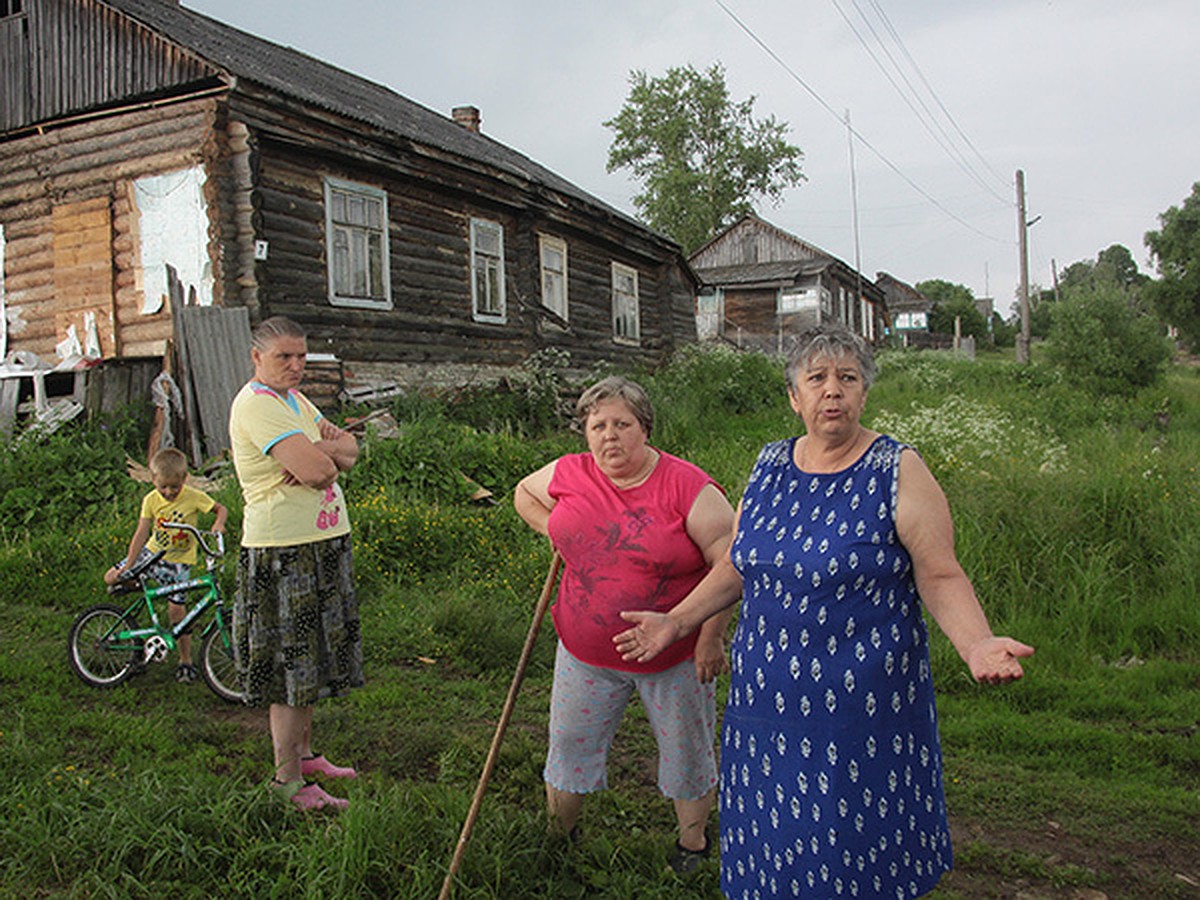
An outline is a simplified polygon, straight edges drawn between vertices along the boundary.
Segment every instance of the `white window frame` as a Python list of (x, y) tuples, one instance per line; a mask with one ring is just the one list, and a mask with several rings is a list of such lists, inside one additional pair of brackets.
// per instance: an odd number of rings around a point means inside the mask
[(860, 298), (860, 316), (862, 324), (862, 335), (869, 341), (875, 340), (875, 326), (874, 309), (871, 303), (864, 298)]
[[(568, 320), (568, 252), (566, 240), (551, 235), (539, 234), (539, 255), (541, 278), (541, 289), (542, 305), (564, 320)], [(555, 270), (547, 261), (547, 252), (558, 254), (561, 261), (561, 270)]]
[(819, 316), (821, 301), (821, 288), (815, 284), (801, 288), (789, 288), (781, 289), (777, 294), (777, 314), (805, 313), (815, 313)]
[[(640, 309), (638, 279), (638, 270), (614, 261), (611, 266), (613, 340), (617, 343), (639, 345), (640, 341)], [(632, 291), (624, 289), (621, 282), (632, 280)]]
[[(331, 305), (366, 309), (389, 310), (393, 308), (390, 266), (388, 202), (386, 191), (377, 187), (328, 176), (324, 180), (328, 301)], [(335, 208), (338, 194), (365, 201), (365, 208), (377, 203), (378, 224), (368, 221), (354, 222), (347, 216), (335, 221)], [(365, 290), (356, 290), (356, 285), (344, 283), (344, 277), (355, 280), (355, 272), (342, 276), (338, 258), (348, 253), (348, 264), (354, 267), (356, 255), (367, 282)], [(375, 292), (369, 283), (372, 266), (372, 237), (376, 237), (380, 284)], [(342, 250), (337, 245), (345, 239), (346, 249)]]
[[(504, 226), (496, 221), (473, 217), (470, 221), (470, 274), (473, 317), (475, 321), (499, 324), (506, 323), (506, 295), (504, 253)], [(495, 237), (495, 249), (484, 245), (484, 240), (489, 233)]]

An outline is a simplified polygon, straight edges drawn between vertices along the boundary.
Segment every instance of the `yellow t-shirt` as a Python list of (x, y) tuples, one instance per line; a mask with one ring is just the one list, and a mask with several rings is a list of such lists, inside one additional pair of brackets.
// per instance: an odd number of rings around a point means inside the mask
[(141, 518), (148, 519), (153, 523), (146, 547), (151, 553), (166, 549), (164, 561), (171, 563), (195, 564), (197, 557), (197, 546), (194, 538), (189, 533), (162, 527), (162, 522), (179, 522), (196, 526), (198, 522), (198, 515), (212, 510), (215, 504), (213, 499), (200, 490), (184, 485), (175, 500), (168, 502), (156, 489), (145, 495), (142, 502), (140, 514)]
[(350, 524), (341, 489), (337, 483), (323, 490), (285, 482), (285, 470), (269, 451), (280, 440), (299, 433), (315, 442), (321, 440), (318, 424), (323, 415), (303, 394), (292, 389), (284, 396), (253, 380), (244, 386), (234, 398), (230, 414), (230, 435), (233, 460), (245, 501), (241, 545), (255, 547), (288, 546), (328, 539), (350, 533)]

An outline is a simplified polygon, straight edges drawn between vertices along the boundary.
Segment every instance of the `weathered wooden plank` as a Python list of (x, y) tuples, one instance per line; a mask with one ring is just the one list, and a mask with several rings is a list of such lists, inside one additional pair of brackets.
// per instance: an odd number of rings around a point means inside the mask
[(222, 309), (211, 307), (187, 307), (177, 311), (180, 334), (187, 347), (188, 374), (193, 389), (205, 456), (209, 458), (219, 455), (229, 447), (228, 414), (233, 397), (253, 373), (250, 361), (250, 345), (251, 339), (248, 313), (244, 308)]

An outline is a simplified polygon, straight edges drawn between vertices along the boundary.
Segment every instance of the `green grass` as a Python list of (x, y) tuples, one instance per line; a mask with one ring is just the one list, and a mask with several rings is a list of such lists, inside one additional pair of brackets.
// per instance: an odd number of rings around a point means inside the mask
[[(9, 454), (0, 475), (26, 489), (0, 506), (0, 791), (0, 897), (435, 897), (446, 873), (549, 564), (550, 547), (517, 519), (508, 500), (517, 477), (581, 442), (566, 429), (530, 431), (528, 410), (510, 396), (491, 404), (474, 391), (458, 402), (407, 398), (396, 406), (408, 438), (369, 444), (347, 487), (365, 632), (367, 687), (316, 709), (319, 750), (359, 766), (364, 776), (347, 787), (352, 809), (343, 816), (300, 815), (269, 797), (270, 751), (264, 712), (227, 706), (200, 685), (178, 686), (165, 664), (110, 692), (88, 689), (68, 669), (64, 636), (76, 612), (104, 599), (99, 574), (124, 551), (143, 486), (90, 475), (101, 499), (63, 491), (71, 467), (123, 469), (123, 431), (67, 435), (39, 447), (39, 480), (21, 477), (24, 449)], [(958, 551), (996, 628), (1037, 646), (1024, 681), (1002, 688), (977, 686), (940, 633), (932, 647), (957, 867), (934, 892), (939, 897), (1063, 896), (1088, 888), (1116, 897), (1190, 897), (1200, 891), (1200, 587), (1200, 379), (1194, 369), (1172, 369), (1166, 382), (1128, 399), (1095, 400), (1066, 386), (1048, 369), (988, 358), (972, 363), (931, 354), (888, 354), (866, 417), (916, 443), (947, 492), (955, 517)], [(641, 710), (632, 708), (612, 750), (609, 791), (588, 798), (582, 843), (570, 849), (546, 837), (541, 776), (554, 636), (546, 620), (454, 891), (457, 898), (564, 897), (664, 898), (717, 896), (717, 863), (682, 881), (664, 870), (674, 817), (654, 787), (654, 747)], [(642, 376), (656, 405), (655, 444), (707, 468), (737, 499), (761, 443), (796, 431), (776, 360), (689, 351), (663, 372)], [(474, 507), (462, 499), (461, 474), (494, 491), (498, 506)], [(218, 492), (238, 525), (241, 499), (230, 484)], [(51, 496), (37, 515), (41, 480)]]

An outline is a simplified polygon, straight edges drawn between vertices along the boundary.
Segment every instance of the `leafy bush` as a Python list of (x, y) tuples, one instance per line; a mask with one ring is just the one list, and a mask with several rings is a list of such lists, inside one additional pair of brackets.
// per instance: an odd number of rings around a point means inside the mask
[(1070, 292), (1056, 305), (1048, 346), (1048, 358), (1073, 383), (1098, 396), (1109, 394), (1132, 396), (1140, 389), (1154, 384), (1160, 380), (1170, 357), (1170, 351), (1157, 321), (1143, 313), (1131, 295), (1116, 287), (1099, 286)]
[(466, 504), (480, 486), (498, 497), (509, 493), (519, 479), (560, 454), (565, 446), (575, 447), (575, 442), (566, 436), (536, 442), (510, 431), (488, 434), (464, 424), (451, 421), (442, 414), (401, 423), (399, 436), (386, 438), (368, 437), (362, 444), (358, 465), (341, 477), (346, 491), (368, 492), (385, 489), (393, 496), (409, 498), (427, 503)]
[(686, 344), (677, 351), (667, 366), (647, 379), (646, 387), (659, 402), (671, 404), (674, 410), (682, 406), (691, 406), (706, 414), (748, 413), (778, 404), (785, 389), (781, 360), (756, 352), (742, 352), (720, 345)]
[(0, 533), (20, 529), (46, 532), (78, 530), (81, 521), (91, 518), (97, 509), (110, 509), (118, 502), (135, 495), (137, 490), (126, 474), (125, 460), (128, 455), (141, 453), (139, 432), (132, 417), (97, 423), (73, 422), (51, 434), (14, 442), (0, 458), (0, 482), (6, 486), (0, 504)]

